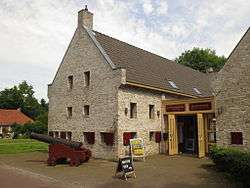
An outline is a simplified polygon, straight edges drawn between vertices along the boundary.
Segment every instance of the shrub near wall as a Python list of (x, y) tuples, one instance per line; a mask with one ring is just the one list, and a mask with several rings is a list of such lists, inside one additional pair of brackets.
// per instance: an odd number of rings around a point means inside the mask
[(245, 186), (250, 186), (250, 152), (246, 152), (235, 149), (216, 147), (218, 146), (213, 146), (210, 151), (210, 156), (216, 165), (217, 168), (222, 171), (229, 173), (236, 180), (242, 182)]

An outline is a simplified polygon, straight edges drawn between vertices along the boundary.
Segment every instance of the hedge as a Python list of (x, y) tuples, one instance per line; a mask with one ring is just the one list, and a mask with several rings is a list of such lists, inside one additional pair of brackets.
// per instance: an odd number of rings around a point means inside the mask
[(250, 153), (248, 152), (230, 148), (224, 148), (216, 146), (212, 146), (210, 150), (210, 157), (213, 161), (218, 169), (225, 172), (229, 173), (235, 180), (239, 181), (245, 185), (250, 187)]

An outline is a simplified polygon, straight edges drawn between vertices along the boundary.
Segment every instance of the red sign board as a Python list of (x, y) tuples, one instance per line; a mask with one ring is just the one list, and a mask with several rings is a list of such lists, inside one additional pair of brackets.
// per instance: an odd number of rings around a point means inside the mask
[(185, 104), (180, 104), (176, 105), (166, 105), (166, 112), (180, 112), (185, 111)]
[(194, 103), (189, 105), (189, 110), (191, 111), (206, 110), (211, 110), (212, 109), (212, 105), (211, 102), (204, 102), (200, 103)]

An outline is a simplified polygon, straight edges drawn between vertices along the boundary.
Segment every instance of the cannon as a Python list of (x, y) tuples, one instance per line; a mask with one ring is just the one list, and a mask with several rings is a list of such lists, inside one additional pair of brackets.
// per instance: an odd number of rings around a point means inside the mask
[(91, 152), (90, 150), (83, 147), (81, 142), (77, 142), (64, 139), (60, 138), (56, 138), (46, 135), (34, 133), (31, 133), (30, 136), (33, 139), (35, 139), (49, 144), (49, 148), (47, 164), (50, 166), (54, 166), (58, 163), (65, 160), (69, 161), (70, 166), (78, 166), (82, 163), (88, 161), (91, 156)]

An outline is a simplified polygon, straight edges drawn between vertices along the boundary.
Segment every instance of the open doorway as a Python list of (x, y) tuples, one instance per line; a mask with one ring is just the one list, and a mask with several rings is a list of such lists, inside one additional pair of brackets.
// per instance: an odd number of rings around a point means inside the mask
[(196, 155), (198, 151), (198, 143), (197, 134), (198, 136), (197, 127), (197, 117), (194, 115), (190, 115), (188, 116), (177, 116), (177, 127), (178, 145), (178, 149), (179, 153), (194, 154)]

